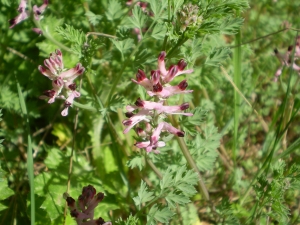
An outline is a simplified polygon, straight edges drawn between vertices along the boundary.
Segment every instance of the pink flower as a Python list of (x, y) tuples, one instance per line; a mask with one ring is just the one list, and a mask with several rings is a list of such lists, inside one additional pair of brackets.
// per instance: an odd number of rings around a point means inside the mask
[(100, 216), (98, 219), (94, 219), (94, 210), (98, 205), (104, 198), (104, 193), (98, 192), (100, 193), (96, 194), (96, 189), (91, 185), (82, 188), (82, 193), (78, 198), (78, 208), (76, 205), (76, 201), (71, 197), (67, 194), (67, 197), (65, 197), (67, 204), (70, 209), (70, 214), (76, 221), (78, 225), (111, 225), (113, 224), (110, 222), (105, 222)]
[[(171, 65), (166, 71), (165, 62), (166, 52), (161, 52), (158, 58), (158, 70), (152, 70), (151, 73), (150, 79), (147, 78), (145, 72), (139, 69), (136, 75), (136, 80), (132, 79), (133, 82), (144, 87), (150, 96), (157, 96), (161, 98), (157, 101), (149, 101), (138, 98), (134, 105), (125, 106), (127, 111), (126, 115), (129, 119), (123, 120), (123, 124), (125, 127), (124, 134), (128, 133), (130, 129), (136, 126), (136, 131), (141, 140), (134, 145), (138, 148), (145, 149), (147, 153), (153, 152), (157, 153), (161, 152), (157, 148), (165, 146), (165, 142), (160, 140), (161, 136), (166, 133), (170, 133), (179, 137), (184, 137), (184, 132), (179, 130), (166, 122), (162, 121), (168, 114), (177, 114), (187, 116), (191, 116), (194, 114), (182, 112), (190, 107), (188, 103), (184, 103), (180, 105), (168, 106), (170, 105), (164, 105), (165, 99), (175, 94), (182, 94), (191, 93), (193, 90), (186, 90), (188, 84), (186, 80), (181, 81), (178, 85), (172, 86), (168, 84), (171, 81), (177, 76), (186, 73), (190, 73), (194, 70), (184, 70), (187, 64), (182, 58), (176, 65)], [(139, 124), (146, 126), (146, 130), (139, 126), (137, 126)]]
[(145, 148), (148, 153), (153, 151), (153, 152), (157, 154), (160, 152), (156, 149), (159, 147), (163, 147), (165, 146), (165, 142), (161, 141), (159, 141), (160, 135), (163, 131), (171, 133), (177, 136), (182, 137), (184, 136), (184, 132), (181, 131), (177, 129), (168, 123), (164, 122), (161, 122), (153, 131), (149, 141), (137, 142), (135, 145), (136, 147), (141, 148)]
[[(27, 4), (27, 0), (21, 0), (18, 8), (18, 12), (21, 13), (13, 19), (9, 20), (10, 26), (10, 28), (12, 28), (16, 25), (25, 20), (30, 16), (28, 10), (26, 10)], [(48, 0), (44, 0), (44, 3), (39, 7), (38, 8), (35, 4), (33, 7), (34, 18), (37, 20), (40, 20), (40, 16), (45, 10), (48, 5)]]
[(153, 86), (153, 89), (154, 90), (146, 92), (151, 96), (158, 96), (162, 98), (167, 98), (175, 94), (181, 94), (190, 93), (194, 91), (192, 90), (186, 90), (188, 84), (186, 80), (182, 80), (177, 86), (164, 86), (164, 87), (159, 83)]
[(29, 17), (29, 13), (26, 9), (26, 12), (25, 10), (21, 12), (20, 13), (20, 14), (13, 19), (9, 20), (10, 26), (10, 28), (12, 28), (16, 25), (25, 20)]
[(49, 1), (48, 3), (48, 0), (44, 0), (43, 4), (39, 7), (36, 6), (38, 5), (34, 5), (33, 8), (34, 16), (35, 20), (40, 20), (40, 16), (45, 10), (48, 5)]
[(124, 134), (128, 133), (130, 129), (134, 127), (134, 126), (142, 121), (150, 122), (148, 121), (150, 121), (147, 117), (151, 116), (152, 114), (152, 112), (148, 110), (142, 110), (130, 117), (130, 119), (126, 120), (123, 121), (123, 125), (128, 127), (123, 131)]
[[(291, 66), (292, 56), (292, 54), (293, 46), (289, 46), (287, 50), (284, 54), (280, 53), (277, 49), (274, 49), (274, 51), (275, 55), (280, 62), (281, 62), (281, 66), (277, 69), (274, 75), (274, 81), (277, 82), (278, 78), (282, 73), (283, 67), (286, 66)], [(294, 61), (297, 60), (300, 56), (300, 35), (297, 39), (295, 49), (294, 57)], [(300, 76), (300, 67), (294, 62), (293, 61), (292, 68), (292, 69), (296, 71)]]
[(32, 28), (32, 32), (33, 31), (38, 34), (41, 35), (43, 34), (43, 31), (41, 29), (37, 28)]
[(44, 92), (44, 95), (40, 96), (41, 99), (49, 99), (47, 103), (53, 103), (56, 98), (66, 99), (64, 105), (64, 109), (61, 113), (62, 116), (67, 116), (69, 107), (73, 104), (74, 98), (80, 97), (80, 93), (76, 91), (76, 84), (74, 83), (74, 79), (83, 74), (86, 69), (79, 63), (73, 68), (65, 71), (64, 67), (62, 53), (60, 50), (56, 50), (55, 53), (51, 53), (49, 58), (44, 60), (44, 64), (46, 68), (40, 65), (38, 68), (41, 73), (45, 76), (52, 80), (52, 85), (53, 89), (48, 91)]
[(193, 70), (192, 69), (188, 70), (184, 70), (187, 64), (186, 63), (183, 59), (179, 60), (180, 61), (176, 64), (178, 65), (171, 65), (168, 70), (166, 70), (165, 63), (166, 52), (162, 51), (164, 52), (161, 52), (158, 58), (158, 67), (161, 73), (162, 78), (165, 83), (169, 83), (171, 81), (177, 76), (181, 75), (182, 74), (189, 74), (193, 72)]

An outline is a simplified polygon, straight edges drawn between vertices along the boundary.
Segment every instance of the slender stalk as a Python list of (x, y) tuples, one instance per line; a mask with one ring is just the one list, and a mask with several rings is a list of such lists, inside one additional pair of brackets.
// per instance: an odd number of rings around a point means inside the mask
[(87, 32), (86, 36), (85, 36), (86, 38), (86, 42), (88, 42), (88, 36), (92, 35), (101, 36), (109, 38), (113, 38), (116, 39), (117, 37), (112, 35), (96, 32)]
[(163, 178), (162, 174), (160, 172), (156, 166), (155, 166), (151, 160), (148, 160), (146, 155), (145, 153), (145, 158), (148, 164), (154, 172), (158, 177), (160, 180)]
[[(233, 150), (233, 159), (235, 169), (236, 167), (236, 160), (238, 152), (238, 129), (239, 125), (240, 107), (241, 102), (239, 93), (234, 88), (234, 129)], [(234, 49), (233, 57), (234, 69), (234, 76), (233, 81), (237, 88), (237, 89), (241, 89), (241, 53), (241, 45), (240, 47), (241, 41), (241, 34), (239, 30), (238, 32), (235, 36), (235, 42), (238, 47)]]
[(198, 185), (200, 190), (203, 195), (204, 198), (207, 202), (209, 199), (209, 194), (205, 185), (201, 174), (189, 151), (183, 139), (179, 137), (176, 137), (177, 140), (180, 146), (182, 152), (187, 161), (189, 166), (197, 173), (198, 177)]
[(16, 77), (17, 86), (20, 104), (21, 109), (23, 116), (26, 121), (27, 141), (27, 171), (29, 180), (30, 190), (30, 205), (31, 225), (35, 225), (35, 200), (34, 189), (35, 191), (34, 182), (34, 174), (33, 161), (32, 144), (30, 132), (29, 121), (27, 110), (23, 93), (22, 93), (20, 85)]
[[(71, 178), (73, 165), (73, 159), (75, 146), (76, 134), (78, 122), (78, 116), (79, 110), (80, 109), (76, 108), (76, 113), (74, 125), (73, 132), (73, 136), (72, 145), (71, 154), (69, 160), (69, 169), (68, 173), (67, 188), (66, 193), (68, 193), (70, 189)], [(67, 208), (68, 210), (67, 202), (65, 203), (64, 214), (64, 222), (63, 224), (67, 223), (66, 222)]]

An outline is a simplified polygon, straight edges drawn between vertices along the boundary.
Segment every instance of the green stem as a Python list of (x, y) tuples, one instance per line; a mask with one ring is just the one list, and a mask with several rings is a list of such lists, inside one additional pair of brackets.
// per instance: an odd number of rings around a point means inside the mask
[(35, 225), (35, 200), (34, 189), (35, 191), (34, 182), (33, 156), (32, 152), (33, 148), (32, 147), (32, 143), (30, 133), (29, 120), (27, 110), (23, 93), (22, 93), (20, 85), (16, 77), (17, 86), (20, 103), (20, 108), (21, 106), (22, 113), (26, 121), (27, 139), (27, 171), (29, 179), (30, 189), (30, 203), (31, 211), (30, 209), (31, 219), (31, 225)]
[(189, 151), (183, 139), (184, 138), (176, 137), (177, 140), (180, 146), (180, 148), (183, 154), (186, 159), (189, 166), (197, 173), (198, 177), (198, 185), (200, 190), (203, 195), (204, 198), (207, 202), (209, 199), (209, 194), (205, 185), (201, 174)]
[[(234, 76), (233, 81), (237, 89), (241, 89), (241, 45), (240, 47), (241, 39), (241, 35), (239, 30), (238, 32), (235, 36), (235, 42), (238, 47), (234, 49), (233, 57), (234, 67)], [(234, 88), (234, 129), (233, 150), (233, 159), (235, 169), (236, 167), (236, 163), (238, 147), (238, 130), (239, 124), (240, 104), (241, 104), (240, 97), (239, 93)]]

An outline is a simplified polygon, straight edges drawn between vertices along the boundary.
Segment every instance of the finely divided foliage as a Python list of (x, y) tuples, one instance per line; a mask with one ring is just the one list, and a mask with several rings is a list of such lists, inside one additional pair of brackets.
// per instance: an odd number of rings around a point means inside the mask
[(134, 1), (109, 0), (93, 1), (1, 0), (0, 26), (3, 32), (0, 37), (0, 224), (129, 225), (183, 224), (299, 224), (300, 155), (299, 120), (300, 101), (299, 82), (300, 37), (296, 25), (300, 24), (298, 1), (194, 0), (156, 0)]

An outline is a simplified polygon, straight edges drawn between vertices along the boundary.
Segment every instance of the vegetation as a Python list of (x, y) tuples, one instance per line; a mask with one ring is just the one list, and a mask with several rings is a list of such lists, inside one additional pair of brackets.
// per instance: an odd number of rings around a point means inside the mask
[(300, 156), (299, 120), (300, 96), (297, 91), (299, 80), (300, 41), (298, 37), (299, 7), (296, 1), (255, 0), (249, 2), (245, 0), (159, 0), (133, 1), (107, 0), (95, 1), (1, 0), (0, 71), (0, 224), (119, 224), (123, 225), (150, 224), (299, 224)]

